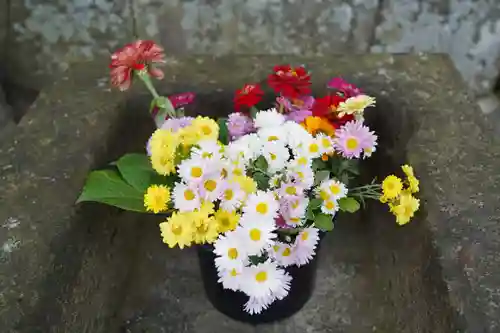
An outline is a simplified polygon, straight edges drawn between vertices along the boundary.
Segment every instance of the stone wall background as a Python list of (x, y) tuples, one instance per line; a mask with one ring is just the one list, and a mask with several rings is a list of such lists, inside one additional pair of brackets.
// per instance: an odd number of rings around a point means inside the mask
[(0, 22), (7, 22), (0, 26), (0, 43), (5, 46), (0, 51), (0, 56), (8, 66), (10, 77), (27, 86), (39, 89), (72, 63), (109, 55), (113, 50), (136, 37), (155, 39), (165, 47), (168, 54), (173, 56), (187, 53), (208, 54), (247, 53), (256, 54), (321, 54), (355, 52), (442, 52), (449, 53), (471, 90), (481, 101), (490, 100), (483, 109), (486, 113), (492, 111), (496, 105), (491, 95), (500, 72), (500, 0), (183, 0), (2, 0), (0, 4)]

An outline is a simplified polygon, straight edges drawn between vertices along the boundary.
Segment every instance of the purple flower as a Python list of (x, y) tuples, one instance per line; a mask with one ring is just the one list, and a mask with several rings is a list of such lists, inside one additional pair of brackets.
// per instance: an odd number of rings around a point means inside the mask
[(330, 80), (327, 85), (327, 88), (334, 89), (339, 91), (345, 94), (347, 98), (356, 96), (362, 93), (362, 91), (357, 87), (347, 82), (341, 78), (339, 77), (335, 77)]
[(286, 115), (287, 120), (294, 121), (300, 123), (304, 121), (306, 117), (312, 116), (312, 108), (314, 104), (315, 99), (311, 96), (303, 96), (296, 99), (290, 100), (286, 98), (282, 97), (278, 97), (277, 100), (278, 103), (283, 105), (283, 106), (288, 112)]
[(335, 132), (336, 136), (334, 140), (334, 148), (343, 156), (349, 159), (356, 158), (360, 158), (362, 153), (368, 157), (375, 151), (377, 137), (367, 126), (363, 125), (362, 121), (358, 120), (359, 121), (351, 121), (347, 123)]
[(179, 118), (170, 118), (165, 121), (160, 128), (163, 129), (169, 129), (175, 132), (182, 128), (186, 127), (190, 125), (194, 119), (193, 117), (183, 117)]
[(236, 113), (231, 113), (228, 117), (227, 125), (229, 134), (232, 140), (234, 140), (242, 136), (250, 133), (254, 131), (253, 120), (249, 117), (241, 113), (234, 112)]

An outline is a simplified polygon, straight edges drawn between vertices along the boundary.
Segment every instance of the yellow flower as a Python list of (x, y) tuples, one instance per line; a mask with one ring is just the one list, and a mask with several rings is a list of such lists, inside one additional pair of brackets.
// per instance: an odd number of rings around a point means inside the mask
[(416, 193), (419, 192), (419, 181), (416, 177), (412, 176), (410, 177), (408, 177), (409, 187), (409, 188), (412, 193)]
[(152, 167), (158, 174), (166, 176), (176, 172), (176, 168), (175, 161), (175, 155), (170, 154), (167, 152), (157, 152), (159, 153), (152, 154), (150, 159)]
[(392, 213), (396, 216), (396, 220), (399, 225), (403, 225), (409, 222), (412, 217), (413, 217), (415, 212), (419, 209), (419, 204), (420, 204), (419, 200), (414, 197), (408, 193), (404, 193), (400, 196), (399, 205), (393, 205), (391, 208)]
[(395, 198), (400, 195), (401, 192), (403, 187), (401, 179), (393, 175), (391, 175), (386, 177), (382, 183), (383, 196), (387, 199), (391, 199)]
[(232, 180), (239, 184), (243, 191), (248, 195), (256, 192), (257, 190), (257, 185), (255, 181), (250, 177), (243, 175), (239, 176), (234, 176), (233, 175)]
[(179, 140), (181, 143), (185, 148), (197, 144), (200, 140), (201, 136), (199, 132), (199, 129), (193, 125), (191, 125), (181, 129), (178, 131), (179, 135)]
[(216, 121), (210, 118), (198, 116), (197, 118), (192, 121), (192, 126), (196, 128), (199, 134), (201, 139), (217, 140), (219, 136), (219, 127)]
[(161, 235), (164, 243), (165, 243), (171, 248), (178, 246), (182, 249), (185, 247), (190, 246), (193, 240), (194, 224), (190, 213), (173, 213), (171, 217), (166, 221), (160, 224)]
[(352, 114), (357, 113), (362, 114), (365, 108), (371, 106), (375, 106), (375, 98), (365, 95), (357, 95), (349, 98), (345, 101), (340, 103), (337, 109), (339, 113), (337, 116), (342, 117), (347, 114)]
[(144, 196), (144, 204), (147, 210), (147, 211), (151, 211), (156, 214), (163, 211), (167, 210), (167, 205), (170, 200), (170, 192), (169, 188), (163, 185), (151, 185), (147, 190)]
[(313, 116), (309, 116), (303, 121), (302, 125), (307, 131), (313, 135), (315, 135), (319, 132), (322, 132), (330, 136), (334, 135), (335, 129), (327, 120), (320, 117)]
[(221, 233), (234, 230), (237, 226), (240, 218), (240, 215), (235, 212), (226, 211), (226, 210), (219, 209), (214, 215), (218, 225), (218, 231)]
[(413, 177), (414, 175), (413, 167), (412, 167), (408, 165), (405, 165), (401, 166), (401, 167), (404, 173), (407, 177)]
[(150, 147), (151, 155), (152, 156), (159, 154), (166, 155), (174, 155), (179, 144), (179, 136), (175, 133), (168, 129), (157, 129), (152, 135), (149, 143)]
[(195, 243), (199, 244), (208, 243), (213, 243), (217, 239), (218, 235), (218, 224), (214, 217), (212, 216), (199, 221), (195, 224), (194, 235), (194, 239)]

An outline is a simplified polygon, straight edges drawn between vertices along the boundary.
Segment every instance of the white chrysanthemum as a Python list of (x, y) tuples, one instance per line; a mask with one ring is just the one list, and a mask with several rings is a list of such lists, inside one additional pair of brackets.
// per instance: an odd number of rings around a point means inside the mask
[(273, 298), (273, 294), (277, 293), (279, 294), (289, 290), (290, 286), (286, 283), (288, 279), (286, 277), (287, 273), (282, 269), (278, 268), (276, 263), (268, 261), (267, 262), (258, 264), (253, 266), (245, 267), (242, 272), (242, 279), (241, 290), (250, 297), (262, 300)]
[(304, 196), (300, 196), (288, 201), (285, 206), (286, 206), (284, 218), (286, 223), (291, 226), (297, 227), (299, 225), (305, 220), (306, 210), (307, 212), (307, 207), (309, 203), (309, 198)]
[(267, 142), (263, 144), (262, 151), (262, 156), (264, 156), (268, 164), (268, 172), (274, 173), (285, 168), (287, 162), (290, 157), (289, 151), (287, 147), (285, 146), (283, 142), (279, 141), (270, 141), (272, 142)]
[(216, 141), (212, 140), (204, 139), (206, 140), (199, 141), (191, 150), (192, 156), (203, 160), (214, 161), (220, 161), (222, 157), (221, 151), (221, 147)]
[(330, 154), (334, 152), (334, 147), (332, 138), (322, 133), (321, 133), (316, 136), (316, 138), (320, 145), (320, 148), (321, 154)]
[(178, 172), (180, 176), (185, 182), (189, 184), (194, 183), (198, 183), (208, 174), (214, 171), (210, 164), (212, 164), (199, 158), (191, 158), (183, 161), (178, 165)]
[(285, 122), (285, 117), (281, 114), (274, 108), (264, 111), (260, 111), (256, 114), (254, 122), (254, 126), (257, 128), (275, 127), (280, 126)]
[(277, 262), (279, 266), (288, 267), (286, 266), (294, 265), (296, 260), (295, 257), (294, 245), (284, 243), (280, 242), (276, 242), (268, 251), (271, 257)]
[(279, 127), (269, 127), (263, 128), (257, 132), (260, 138), (262, 143), (274, 141), (280, 141), (286, 144), (288, 139), (287, 134), (285, 130), (282, 126), (277, 126)]
[(219, 277), (218, 282), (222, 284), (224, 289), (228, 289), (230, 290), (237, 291), (240, 289), (241, 283), (241, 270), (235, 269), (237, 268), (233, 268), (229, 270), (223, 270), (217, 273)]
[(258, 192), (249, 196), (243, 208), (243, 212), (253, 218), (254, 216), (256, 219), (273, 220), (277, 216), (277, 212), (279, 207), (279, 204), (276, 199), (273, 192), (256, 191)]
[(332, 215), (332, 217), (336, 214), (339, 209), (338, 202), (332, 198), (331, 197), (326, 200), (324, 200), (321, 206), (321, 211), (325, 214)]
[[(219, 272), (223, 272), (225, 270), (232, 270), (233, 268), (240, 271), (247, 262), (248, 258), (248, 254), (243, 242), (238, 233), (232, 231), (227, 233), (224, 235), (220, 235), (218, 239), (214, 243), (214, 253), (218, 256), (215, 260), (215, 264)], [(220, 273), (218, 277), (221, 277)]]
[(376, 150), (377, 142), (374, 142), (373, 146), (369, 147), (365, 147), (363, 150), (363, 158), (367, 158), (372, 156), (372, 155)]
[(292, 199), (302, 195), (304, 191), (303, 187), (295, 183), (291, 182), (286, 182), (282, 183), (278, 191), (278, 195), (282, 198), (287, 199)]
[(309, 159), (313, 159), (321, 156), (322, 154), (321, 143), (319, 139), (317, 138), (312, 139), (314, 140), (310, 140), (306, 142), (298, 148), (298, 154), (301, 156), (305, 156), (309, 158)]
[(245, 192), (241, 189), (240, 185), (236, 182), (227, 182), (222, 194), (220, 206), (223, 210), (230, 211), (234, 211), (242, 206), (246, 196)]
[(237, 232), (249, 255), (260, 255), (264, 249), (273, 244), (276, 234), (274, 233), (275, 227), (274, 222), (257, 220), (257, 217), (250, 219), (248, 215), (243, 215), (240, 220), (241, 226), (236, 229)]
[(175, 208), (182, 212), (186, 212), (195, 210), (200, 208), (201, 201), (198, 192), (198, 188), (194, 186), (189, 186), (183, 183), (176, 183), (173, 190), (173, 200)]
[(270, 179), (269, 181), (269, 185), (271, 189), (275, 189), (281, 186), (283, 175), (279, 174), (274, 174)]
[(304, 142), (308, 142), (312, 140), (313, 136), (303, 127), (299, 124), (295, 122), (291, 121), (287, 121), (283, 126), (284, 129), (287, 134), (287, 143), (293, 150), (297, 150)]
[(262, 144), (260, 139), (258, 135), (254, 133), (248, 134), (241, 137), (237, 140), (230, 143), (226, 146), (225, 151), (225, 156), (233, 162), (243, 160), (245, 164), (248, 163), (249, 160), (257, 158), (260, 153), (261, 148)]
[(204, 199), (212, 202), (216, 200), (221, 198), (225, 187), (226, 181), (222, 179), (220, 175), (213, 176), (204, 178), (199, 185), (200, 193), (201, 197)]
[(319, 229), (311, 227), (305, 229), (298, 234), (295, 241), (295, 251), (296, 265), (299, 267), (308, 263), (312, 260), (315, 254), (315, 250), (317, 246), (319, 239)]
[(338, 200), (347, 196), (348, 190), (346, 186), (341, 182), (337, 180), (333, 179), (327, 179), (323, 181), (322, 182), (319, 188), (322, 191), (326, 191), (334, 200)]
[(299, 184), (306, 190), (310, 189), (314, 183), (314, 172), (311, 166), (303, 166), (305, 167), (297, 166), (290, 166), (288, 169), (288, 175), (287, 173), (288, 178), (295, 182)]
[(284, 288), (280, 288), (271, 293), (271, 296), (262, 298), (250, 297), (246, 304), (244, 306), (245, 311), (251, 314), (257, 314), (265, 310), (275, 301), (284, 299), (288, 294), (290, 289), (290, 285), (292, 278), (289, 274), (286, 273), (281, 277), (282, 283), (285, 287)]

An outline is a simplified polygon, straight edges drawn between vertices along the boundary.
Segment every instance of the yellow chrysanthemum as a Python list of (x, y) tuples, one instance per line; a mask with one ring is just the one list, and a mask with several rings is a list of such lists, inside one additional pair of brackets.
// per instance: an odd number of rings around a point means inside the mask
[(412, 193), (416, 193), (419, 192), (419, 181), (416, 177), (412, 176), (410, 177), (408, 177), (409, 189)]
[(243, 175), (239, 176), (233, 176), (232, 180), (239, 184), (242, 190), (248, 195), (256, 192), (257, 190), (257, 185), (255, 181), (250, 177)]
[(414, 197), (408, 193), (403, 193), (400, 197), (399, 204), (390, 206), (392, 213), (396, 216), (396, 220), (399, 225), (403, 225), (409, 222), (412, 217), (413, 217), (415, 212), (419, 209), (419, 204), (420, 204), (419, 200)]
[(396, 176), (392, 175), (386, 177), (382, 183), (382, 187), (383, 195), (386, 199), (391, 199), (395, 198), (400, 195), (401, 191), (402, 191), (403, 185), (401, 179)]
[(179, 144), (179, 136), (175, 133), (168, 129), (158, 129), (152, 134), (151, 139), (149, 143), (150, 147), (151, 155), (152, 156), (159, 154), (166, 155), (174, 155)]
[(196, 144), (200, 141), (201, 137), (199, 130), (200, 129), (194, 126), (195, 125), (191, 125), (181, 129), (178, 131), (179, 135), (179, 140), (184, 147), (188, 147)]
[(205, 219), (199, 221), (195, 224), (194, 235), (194, 242), (198, 244), (213, 243), (217, 239), (218, 235), (218, 224), (214, 217), (212, 216)]
[(157, 173), (165, 176), (170, 174), (175, 173), (176, 169), (175, 160), (175, 155), (165, 151), (166, 152), (159, 152), (155, 154), (152, 154), (150, 159), (152, 167)]
[(147, 210), (147, 211), (151, 211), (156, 214), (163, 211), (167, 210), (167, 206), (170, 199), (170, 192), (169, 188), (163, 185), (151, 185), (147, 190), (144, 196), (144, 204)]
[(219, 127), (216, 121), (210, 118), (198, 116), (197, 118), (192, 121), (192, 126), (196, 128), (199, 134), (201, 139), (217, 140), (219, 136)]
[(407, 177), (413, 177), (414, 175), (413, 167), (405, 164), (406, 165), (401, 166), (402, 169), (404, 173)]
[(233, 212), (228, 211), (220, 209), (219, 209), (215, 214), (214, 216), (217, 222), (218, 226), (218, 231), (221, 233), (234, 230), (238, 224), (240, 217), (240, 215), (233, 211)]
[(178, 246), (182, 249), (185, 247), (190, 246), (193, 241), (194, 224), (191, 217), (191, 213), (173, 213), (171, 217), (166, 221), (160, 224), (161, 235), (164, 243), (165, 243), (171, 248)]
[(342, 117), (347, 114), (352, 114), (356, 113), (361, 114), (365, 108), (375, 105), (375, 98), (370, 96), (364, 95), (357, 95), (349, 98), (345, 101), (340, 103), (337, 109), (339, 113), (337, 116)]

